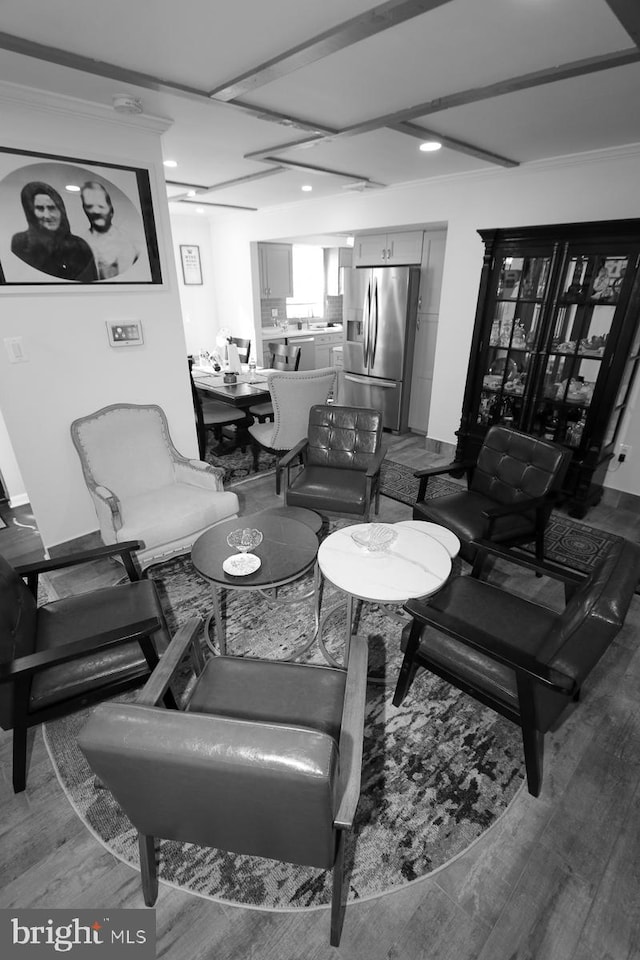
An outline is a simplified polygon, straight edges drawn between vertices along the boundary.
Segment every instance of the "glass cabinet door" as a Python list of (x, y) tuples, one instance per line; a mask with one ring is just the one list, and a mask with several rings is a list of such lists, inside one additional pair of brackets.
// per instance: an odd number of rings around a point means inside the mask
[(604, 357), (629, 259), (623, 256), (581, 255), (568, 256), (562, 275), (557, 302), (554, 309), (550, 337), (547, 342), (542, 380), (530, 428), (532, 432), (577, 449), (581, 445), (598, 380), (602, 371)]
[(551, 256), (525, 256), (521, 257), (503, 256), (500, 261), (490, 329), (476, 422), (480, 425), (503, 423), (523, 428), (525, 417), (525, 397), (529, 391), (536, 350), (541, 333), (542, 311), (549, 281), (551, 262)]

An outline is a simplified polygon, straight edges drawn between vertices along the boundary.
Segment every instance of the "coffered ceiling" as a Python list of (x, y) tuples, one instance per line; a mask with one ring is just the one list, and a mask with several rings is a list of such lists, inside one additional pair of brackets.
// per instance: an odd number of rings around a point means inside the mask
[[(139, 99), (144, 112), (173, 121), (163, 137), (163, 155), (179, 164), (167, 172), (167, 194), (177, 202), (258, 208), (339, 194), (349, 190), (380, 190), (390, 185), (497, 167), (508, 169), (539, 160), (640, 143), (640, 0), (386, 0), (236, 0), (230, 5), (211, 0), (55, 0), (1, 0), (0, 11), (0, 80), (67, 95), (109, 106), (118, 95)], [(421, 153), (419, 143), (432, 138), (443, 144), (437, 152)]]

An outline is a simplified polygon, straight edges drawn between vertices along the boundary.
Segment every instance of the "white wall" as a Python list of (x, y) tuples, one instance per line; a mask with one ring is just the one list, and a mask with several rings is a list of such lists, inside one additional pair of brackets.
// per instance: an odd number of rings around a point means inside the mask
[[(222, 213), (213, 215), (213, 232), (220, 242), (215, 257), (220, 267), (218, 297), (232, 304), (240, 317), (254, 310), (248, 242), (319, 233), (350, 232), (382, 227), (408, 227), (418, 224), (447, 224), (447, 241), (429, 424), (429, 437), (452, 443), (459, 423), (484, 248), (477, 229), (534, 224), (640, 217), (640, 145), (612, 151), (599, 151), (586, 156), (536, 163), (506, 171), (501, 169), (470, 175), (445, 178), (393, 188), (266, 209), (251, 216)], [(605, 482), (619, 490), (640, 494), (640, 471), (637, 466), (640, 449), (640, 411), (636, 410), (626, 428), (626, 441), (635, 446), (636, 455), (610, 472)]]
[[(98, 287), (0, 290), (0, 338), (22, 336), (28, 362), (12, 364), (0, 345), (0, 408), (45, 546), (49, 547), (97, 529), (97, 520), (68, 431), (72, 420), (113, 402), (156, 402), (166, 410), (175, 445), (187, 456), (198, 456), (186, 360), (186, 352), (161, 161), (160, 136), (167, 123), (143, 117), (123, 119), (107, 108), (0, 84), (0, 124), (3, 146), (43, 151), (96, 163), (110, 162), (149, 168), (164, 284), (153, 288)], [(108, 344), (105, 320), (142, 320), (145, 345), (128, 348), (113, 348)]]

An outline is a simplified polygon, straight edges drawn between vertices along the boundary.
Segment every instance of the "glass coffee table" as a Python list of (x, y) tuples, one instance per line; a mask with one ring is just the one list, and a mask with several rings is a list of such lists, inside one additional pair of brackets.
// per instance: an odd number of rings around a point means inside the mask
[[(368, 601), (384, 605), (401, 605), (411, 598), (431, 595), (442, 587), (451, 573), (452, 558), (460, 544), (456, 538), (443, 528), (427, 532), (424, 528), (434, 526), (420, 521), (409, 521), (392, 524), (358, 524), (342, 528), (329, 535), (320, 546), (318, 553), (318, 569), (321, 575), (345, 595), (347, 608), (344, 663), (347, 659), (354, 621), (354, 601)], [(386, 529), (389, 541), (372, 550), (358, 543), (354, 537), (363, 536), (376, 527)], [(334, 666), (342, 666), (327, 649), (323, 640), (323, 630), (326, 619), (344, 605), (344, 600), (324, 613), (318, 628), (317, 637), (320, 649), (327, 662)]]
[[(213, 652), (225, 655), (227, 651), (220, 592), (226, 590), (247, 592), (258, 591), (271, 600), (271, 596), (277, 588), (301, 578), (315, 566), (318, 549), (318, 537), (309, 524), (282, 514), (263, 512), (233, 519), (217, 524), (198, 538), (192, 548), (191, 559), (196, 571), (211, 584), (213, 609), (205, 624), (205, 641)], [(223, 567), (229, 568), (229, 559), (239, 554), (227, 542), (228, 534), (245, 529), (258, 529), (264, 535), (261, 543), (251, 550), (251, 555), (259, 558), (259, 566), (251, 572), (228, 573)], [(317, 596), (314, 605), (315, 630), (301, 650), (296, 650), (296, 658), (313, 643), (319, 620)], [(210, 633), (212, 619), (219, 649), (214, 646)], [(294, 602), (309, 598), (309, 594), (295, 598)], [(256, 564), (252, 561), (246, 564), (248, 568)], [(243, 566), (241, 560), (236, 567)]]

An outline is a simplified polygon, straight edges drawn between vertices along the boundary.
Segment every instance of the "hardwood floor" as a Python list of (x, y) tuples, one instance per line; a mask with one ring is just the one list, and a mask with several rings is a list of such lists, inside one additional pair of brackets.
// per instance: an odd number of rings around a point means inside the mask
[[(640, 958), (640, 656), (640, 597), (635, 597), (626, 628), (592, 674), (582, 701), (561, 728), (547, 739), (544, 786), (538, 800), (522, 791), (499, 822), (462, 856), (436, 874), (379, 899), (348, 905), (340, 949), (329, 947), (329, 910), (289, 913), (258, 912), (209, 902), (161, 884), (156, 908), (158, 956), (172, 960), (328, 960), (334, 956), (354, 960), (633, 960)], [(35, 733), (27, 791), (16, 797), (11, 790), (10, 735), (1, 734), (0, 907), (142, 907), (139, 875), (107, 852), (79, 821), (57, 781), (39, 731)], [(634, 539), (640, 539), (640, 514), (602, 504), (590, 512), (585, 522)], [(237, 487), (245, 513), (279, 502), (272, 490), (272, 477)], [(434, 455), (424, 451), (420, 438), (387, 438), (396, 458), (418, 467), (434, 462)], [(120, 571), (107, 562), (85, 572), (82, 587), (113, 581)], [(54, 584), (61, 594), (75, 586), (68, 576)], [(25, 552), (38, 549), (32, 538), (25, 538)], [(19, 552), (14, 533), (12, 550), (15, 561)], [(409, 509), (395, 504), (399, 519)], [(0, 532), (0, 553), (4, 550), (5, 529)], [(538, 581), (538, 588), (544, 597), (547, 581)]]

